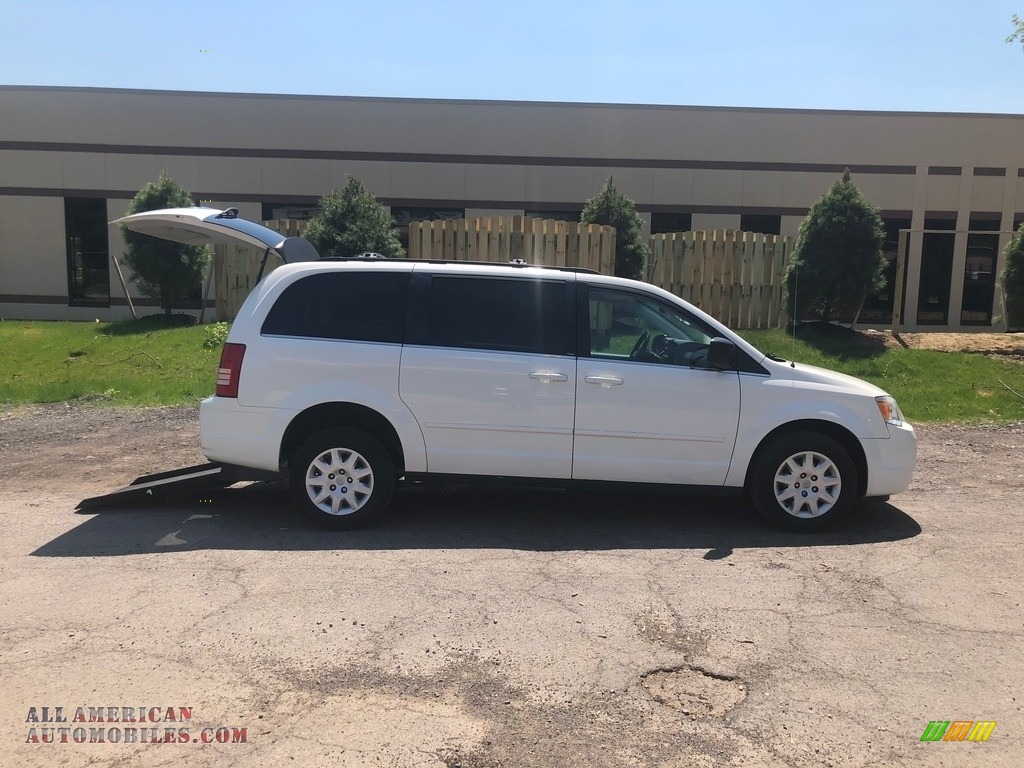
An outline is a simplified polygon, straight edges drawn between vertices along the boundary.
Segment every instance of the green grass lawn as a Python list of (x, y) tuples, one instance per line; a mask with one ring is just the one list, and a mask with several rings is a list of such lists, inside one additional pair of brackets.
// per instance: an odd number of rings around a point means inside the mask
[(863, 338), (843, 328), (830, 328), (826, 332), (801, 326), (795, 339), (784, 330), (744, 331), (740, 335), (766, 353), (842, 372), (870, 382), (884, 389), (896, 398), (905, 416), (912, 422), (987, 421), (1012, 421), (1024, 419), (1024, 400), (1010, 392), (1007, 386), (1024, 395), (1024, 365), (973, 354), (911, 349), (887, 349), (879, 338), (876, 344), (865, 344)]
[(81, 398), (114, 405), (171, 405), (194, 404), (214, 391), (220, 348), (204, 349), (204, 341), (212, 326), (176, 327), (162, 316), (152, 316), (141, 320), (111, 323), (0, 321), (0, 402), (54, 402)]
[[(220, 346), (209, 349), (203, 343), (214, 336), (214, 326), (176, 327), (159, 315), (140, 320), (111, 323), (0, 321), (0, 402), (17, 403), (50, 402), (78, 399), (109, 405), (190, 405), (213, 393)], [(796, 340), (783, 331), (744, 331), (742, 335), (764, 352), (848, 373), (876, 384), (894, 395), (911, 422), (954, 421), (1012, 421), (1024, 419), (1024, 400), (1007, 390), (1003, 383), (1024, 395), (1024, 365), (987, 358), (983, 355), (886, 348), (881, 344), (865, 344), (862, 337), (840, 328), (821, 331), (801, 327)]]

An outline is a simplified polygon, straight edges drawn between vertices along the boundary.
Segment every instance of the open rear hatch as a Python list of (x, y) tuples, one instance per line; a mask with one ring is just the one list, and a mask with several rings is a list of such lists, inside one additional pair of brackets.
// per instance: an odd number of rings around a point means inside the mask
[(113, 221), (131, 231), (167, 240), (192, 245), (215, 244), (226, 244), (258, 249), (263, 251), (259, 277), (263, 274), (267, 258), (271, 252), (277, 253), (285, 263), (316, 260), (320, 257), (313, 245), (303, 238), (286, 236), (261, 224), (238, 217), (237, 209), (220, 210), (211, 208), (197, 207), (147, 211), (127, 216)]

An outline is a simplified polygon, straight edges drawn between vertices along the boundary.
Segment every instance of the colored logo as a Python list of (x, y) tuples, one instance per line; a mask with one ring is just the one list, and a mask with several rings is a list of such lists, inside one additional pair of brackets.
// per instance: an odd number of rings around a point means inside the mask
[(967, 741), (978, 742), (987, 741), (997, 724), (997, 721), (930, 721), (919, 740), (928, 742), (939, 741)]

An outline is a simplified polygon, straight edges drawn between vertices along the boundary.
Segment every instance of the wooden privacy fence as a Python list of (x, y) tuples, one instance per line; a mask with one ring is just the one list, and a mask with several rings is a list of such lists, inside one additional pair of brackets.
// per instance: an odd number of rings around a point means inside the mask
[(497, 262), (502, 263), (518, 258), (537, 265), (587, 268), (609, 275), (614, 273), (615, 229), (609, 226), (528, 217), (515, 215), (480, 218), (412, 222), (409, 226), (409, 257), (417, 259), (438, 259)]
[(729, 230), (657, 234), (650, 238), (651, 255), (648, 264), (649, 281), (697, 306), (733, 329), (763, 329), (784, 327), (786, 321), (784, 301), (784, 272), (786, 263), (796, 238)]
[[(214, 250), (216, 317), (218, 321), (230, 321), (235, 318), (243, 302), (256, 285), (260, 265), (263, 255), (262, 250), (225, 245), (215, 245)], [(296, 220), (272, 220), (263, 222), (264, 225), (289, 237), (300, 236), (309, 222)], [(272, 253), (268, 258), (264, 271), (264, 276), (282, 264), (280, 257)]]
[[(409, 228), (409, 254), (410, 258), (502, 262), (520, 258), (532, 264), (589, 268), (608, 275), (614, 273), (615, 231), (614, 227), (520, 216), (412, 222)], [(216, 317), (222, 321), (233, 321), (245, 299), (255, 286), (263, 253), (255, 249), (217, 245), (214, 250)], [(305, 221), (273, 220), (262, 223), (288, 236), (301, 236), (307, 225)], [(281, 264), (279, 256), (270, 255), (264, 273), (268, 273)]]
[[(648, 281), (692, 303), (734, 329), (763, 329), (785, 327), (783, 270), (796, 238), (728, 230), (658, 234), (650, 238), (651, 255), (647, 265)], [(614, 274), (615, 232), (614, 227), (520, 216), (412, 222), (409, 228), (409, 254), (411, 258), (486, 261), (501, 263), (520, 258), (532, 264), (588, 268), (606, 274)], [(256, 283), (262, 250), (215, 245), (216, 319), (232, 321)], [(274, 220), (263, 224), (288, 236), (301, 236), (307, 221)], [(279, 256), (269, 256), (264, 275), (281, 265)]]

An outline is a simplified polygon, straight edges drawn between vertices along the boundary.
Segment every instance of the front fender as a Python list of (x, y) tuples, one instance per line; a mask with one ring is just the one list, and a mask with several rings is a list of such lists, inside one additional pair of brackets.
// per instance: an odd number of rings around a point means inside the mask
[(829, 422), (845, 429), (859, 439), (887, 439), (889, 434), (873, 396), (869, 394), (851, 392), (835, 386), (755, 375), (741, 375), (741, 410), (737, 433), (737, 440), (725, 485), (735, 487), (743, 487), (751, 458), (766, 436), (782, 425), (809, 420)]

